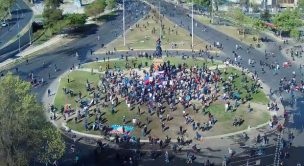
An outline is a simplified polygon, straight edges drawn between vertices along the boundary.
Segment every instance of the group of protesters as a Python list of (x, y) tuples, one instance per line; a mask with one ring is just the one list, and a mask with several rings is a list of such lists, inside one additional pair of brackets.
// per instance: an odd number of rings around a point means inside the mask
[[(142, 112), (141, 107), (143, 106), (147, 107), (148, 116), (145, 122), (141, 122), (137, 118), (136, 125), (142, 129), (142, 137), (149, 136), (149, 122), (155, 113), (161, 124), (161, 131), (164, 132), (168, 127), (167, 122), (175, 117), (170, 116), (172, 112), (177, 111), (177, 104), (181, 105), (183, 115), (186, 125), (191, 125), (196, 134), (195, 138), (199, 139), (203, 136), (197, 132), (210, 129), (218, 120), (208, 111), (208, 121), (203, 123), (194, 121), (194, 118), (189, 115), (189, 111), (198, 112), (199, 110), (194, 100), (198, 101), (202, 106), (202, 111), (205, 112), (209, 105), (217, 99), (221, 90), (218, 84), (223, 84), (224, 88), (222, 97), (224, 101), (228, 100), (225, 105), (225, 112), (237, 107), (239, 99), (236, 88), (232, 84), (233, 80), (238, 76), (231, 74), (225, 82), (221, 76), (222, 72), (217, 68), (213, 70), (208, 69), (207, 64), (200, 67), (196, 66), (189, 66), (185, 63), (176, 65), (168, 61), (158, 65), (153, 64), (146, 69), (142, 74), (140, 70), (131, 70), (127, 73), (119, 69), (111, 69), (107, 68), (104, 75), (100, 79), (100, 84), (95, 88), (101, 91), (104, 97), (99, 99), (100, 103), (105, 106), (105, 103), (110, 103), (111, 112), (113, 115), (119, 102), (118, 98), (125, 100), (129, 112), (135, 108), (140, 116)], [(294, 91), (304, 91), (304, 82), (297, 80), (295, 71), (292, 71), (292, 78), (288, 79), (284, 77), (280, 80), (280, 86), (278, 91), (270, 90), (270, 96), (278, 92), (282, 101), (281, 93), (286, 92), (294, 99)], [(266, 65), (276, 75), (281, 68), (289, 67), (290, 63), (284, 64), (279, 64), (275, 62), (267, 63), (269, 56), (275, 56), (265, 52), (265, 61), (260, 61), (262, 73), (266, 72), (264, 68)], [(255, 92), (260, 86), (257, 71), (254, 71), (252, 77), (254, 84), (244, 87), (247, 91), (249, 96), (242, 98), (241, 102), (244, 103), (251, 99), (250, 94)], [(232, 64), (240, 66), (241, 56), (234, 52), (234, 61), (229, 58), (225, 60), (225, 64)], [(272, 101), (267, 105), (267, 109), (271, 111), (278, 111), (279, 109), (277, 101)], [(134, 138), (119, 138), (116, 134), (115, 138), (115, 142), (128, 141), (139, 143), (139, 140)], [(232, 126), (242, 125), (243, 119), (239, 117), (235, 117), (232, 122)], [(97, 128), (101, 125), (102, 118), (96, 118), (93, 129)], [(246, 70), (243, 67), (241, 76), (244, 82), (247, 82)], [(254, 59), (249, 59), (247, 64), (253, 67), (257, 64)], [(183, 137), (184, 129), (181, 125), (179, 133)], [(110, 131), (110, 126), (106, 126), (101, 128), (106, 131)], [(156, 137), (150, 139), (160, 143), (162, 141)], [(271, 128), (277, 120), (274, 117), (271, 121)], [(234, 107), (230, 103), (231, 99), (235, 100)], [(122, 120), (125, 124), (126, 120), (124, 116)], [(251, 110), (250, 105), (247, 110)], [(100, 110), (98, 111), (100, 117)], [(82, 118), (78, 116), (78, 119)]]

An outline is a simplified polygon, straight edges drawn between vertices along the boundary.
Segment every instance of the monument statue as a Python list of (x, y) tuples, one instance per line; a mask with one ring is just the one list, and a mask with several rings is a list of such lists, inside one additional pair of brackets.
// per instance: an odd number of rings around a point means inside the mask
[(160, 38), (156, 41), (156, 52), (155, 53), (157, 57), (161, 57), (162, 55), (161, 41)]

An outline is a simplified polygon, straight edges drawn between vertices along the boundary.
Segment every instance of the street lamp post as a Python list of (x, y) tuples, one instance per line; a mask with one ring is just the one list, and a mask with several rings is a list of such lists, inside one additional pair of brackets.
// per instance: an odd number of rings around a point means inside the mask
[(20, 36), (18, 33), (17, 37), (20, 38), (18, 40), (18, 44), (19, 50), (18, 50), (20, 54), (21, 50), (21, 47)]
[(211, 3), (211, 21), (213, 25), (214, 22), (214, 0), (212, 0)]
[(162, 23), (161, 18), (161, 11), (160, 4), (160, 0), (159, 1), (159, 20), (160, 24), (159, 22), (160, 26), (160, 34), (159, 38), (161, 41), (162, 31), (162, 26), (161, 23), (162, 25), (161, 21)]
[[(17, 34), (18, 40), (18, 50), (20, 54), (21, 51), (21, 46), (20, 39), (20, 35), (19, 33), (18, 36)], [(19, 18), (19, 11), (17, 8), (17, 20), (18, 30), (19, 32), (20, 33), (20, 29)]]
[[(30, 40), (29, 44), (32, 45), (32, 43), (31, 32), (32, 26), (30, 26), (29, 31), (29, 40)], [(31, 24), (32, 24), (32, 23), (31, 22)]]
[(193, 38), (194, 40), (194, 29), (193, 31), (194, 25), (193, 27), (194, 22), (194, 18), (193, 17), (194, 17), (193, 12), (193, 0), (192, 0), (192, 36), (191, 34), (192, 40), (191, 48), (193, 51), (194, 45), (193, 40), (194, 42)]
[(124, 46), (126, 46), (126, 42), (125, 33), (125, 0), (123, 0), (123, 36), (124, 40), (123, 38), (124, 42)]

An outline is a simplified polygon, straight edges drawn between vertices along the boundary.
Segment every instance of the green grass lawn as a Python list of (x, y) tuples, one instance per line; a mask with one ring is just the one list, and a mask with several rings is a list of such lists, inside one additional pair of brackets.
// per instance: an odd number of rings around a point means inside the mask
[[(67, 126), (73, 130), (82, 132), (90, 134), (100, 135), (100, 132), (99, 131), (87, 130), (87, 131), (85, 130), (83, 120), (81, 121), (76, 123), (74, 120), (69, 120), (71, 121), (67, 122)], [(94, 122), (95, 118), (95, 116), (90, 116), (88, 119), (88, 123), (90, 124)]]
[[(86, 80), (93, 83), (93, 86), (96, 86), (98, 82), (99, 78), (99, 75), (97, 74), (93, 74), (92, 76), (90, 72), (80, 71), (73, 71), (61, 78), (60, 83), (58, 90), (56, 94), (55, 101), (54, 100), (55, 107), (60, 108), (67, 103), (72, 105), (74, 108), (76, 104), (77, 105), (75, 101), (75, 98), (64, 94), (63, 89), (64, 87), (73, 90), (77, 95), (79, 92), (80, 91), (83, 95), (84, 96), (89, 96), (87, 91), (86, 90)], [(70, 81), (70, 83), (67, 82), (68, 75), (69, 75)]]
[[(115, 109), (116, 113), (112, 114), (111, 111), (111, 106), (101, 109), (101, 112), (106, 113), (102, 116), (105, 117), (107, 120), (107, 124), (112, 125), (123, 125), (123, 116), (125, 116), (127, 120), (128, 121), (134, 118), (139, 118), (142, 122), (146, 116), (140, 116), (136, 114), (136, 110), (129, 111), (125, 102), (123, 101), (125, 100), (120, 100), (121, 102)], [(74, 130), (79, 131), (85, 131), (86, 133), (95, 134), (99, 132), (91, 130), (87, 131), (85, 130), (83, 121), (76, 123), (74, 122), (76, 121), (71, 120), (71, 121), (67, 123), (68, 127), (69, 127)], [(94, 115), (89, 117), (88, 122), (89, 124), (94, 122), (95, 121), (95, 117)], [(131, 125), (131, 123), (127, 124), (130, 125)]]
[[(251, 100), (253, 111), (249, 113), (247, 111), (247, 104), (242, 104), (235, 112), (224, 112), (224, 102), (220, 99), (212, 104), (207, 110), (211, 112), (216, 118), (218, 122), (211, 130), (205, 133), (205, 135), (215, 135), (233, 132), (245, 129), (249, 126), (253, 127), (266, 122), (269, 120), (270, 116), (266, 110), (266, 106), (263, 104), (267, 104), (268, 100), (265, 94), (261, 90), (259, 92), (253, 95), (253, 99)], [(86, 71), (73, 71), (61, 78), (59, 88), (55, 98), (55, 106), (59, 108), (67, 103), (72, 105), (73, 109), (78, 106), (74, 97), (66, 97), (63, 92), (63, 87), (71, 89), (77, 94), (80, 91), (86, 99), (90, 100), (91, 96), (87, 92), (85, 87), (87, 78), (94, 86), (98, 83), (99, 78), (99, 74), (92, 74)], [(123, 98), (119, 98), (120, 103), (115, 109), (116, 113), (112, 115), (110, 103), (107, 108), (101, 108), (101, 111), (105, 113), (104, 117), (109, 121), (106, 122), (110, 125), (117, 124), (123, 125), (123, 121), (122, 120), (124, 115), (129, 120), (136, 118), (144, 122), (147, 115), (147, 108), (144, 106), (141, 107), (142, 112), (146, 112), (142, 116), (137, 115), (137, 109), (129, 111)], [(164, 61), (169, 60), (171, 64), (176, 64), (185, 63), (189, 66), (196, 65), (201, 66), (206, 62), (203, 60), (195, 60), (191, 58), (183, 60), (181, 58), (173, 57), (163, 57)], [(179, 109), (172, 114), (175, 119), (167, 123), (171, 125), (171, 130), (166, 133), (174, 135), (174, 133), (177, 129), (179, 123), (184, 121), (181, 114), (181, 106), (177, 106)], [(76, 122), (72, 119), (67, 125), (74, 130), (94, 134), (98, 134), (98, 131), (85, 131), (83, 122), (74, 123)], [(154, 120), (149, 124), (149, 128), (152, 129), (152, 134), (157, 136), (160, 135), (164, 137), (166, 136), (160, 131), (160, 121), (154, 116)], [(209, 116), (202, 113), (195, 114), (194, 111), (190, 111), (190, 116), (194, 117), (195, 121), (206, 122)], [(108, 63), (106, 59), (106, 62), (95, 62), (83, 65), (82, 68), (90, 68), (99, 69), (99, 66), (105, 67)], [(138, 64), (148, 62), (149, 66), (154, 61), (146, 58), (129, 58), (129, 62)], [(240, 87), (241, 97), (245, 96), (247, 92), (241, 88), (244, 83), (242, 82), (241, 77), (239, 77), (234, 80), (235, 87)], [(242, 71), (229, 67), (227, 70), (227, 74), (222, 73), (222, 78), (227, 79), (229, 75), (235, 73), (240, 76)], [(111, 69), (115, 65), (125, 70), (125, 60), (118, 60), (116, 61), (109, 61)], [(232, 126), (232, 124), (234, 117), (241, 117), (245, 120), (243, 125), (238, 127)], [(133, 134), (140, 135), (141, 129), (135, 127)], [(88, 120), (89, 123), (94, 122), (96, 116), (92, 115)], [(248, 85), (253, 84), (252, 80), (248, 77)], [(207, 66), (214, 66), (211, 62), (207, 62)], [(70, 83), (67, 82), (68, 74), (70, 79)], [(200, 109), (201, 104), (196, 104)], [(261, 103), (259, 104), (253, 104), (255, 103)], [(132, 125), (131, 123), (126, 125)], [(195, 133), (188, 132), (192, 134)]]
[[(225, 81), (226, 80), (227, 80), (229, 76), (234, 74), (235, 73), (239, 76), (236, 78), (235, 79), (233, 83), (235, 88), (239, 89), (241, 93), (240, 92), (241, 98), (243, 98), (248, 94), (244, 87), (243, 89), (244, 83), (241, 77), (242, 73), (241, 71), (231, 67), (230, 67), (228, 68), (227, 69), (227, 74), (225, 75), (223, 71), (224, 69), (220, 70), (223, 72), (222, 75)], [(256, 94), (255, 92), (252, 94), (252, 98), (251, 102), (254, 102), (264, 104), (266, 105), (269, 101), (269, 100), (264, 92), (263, 92), (260, 87)], [(250, 77), (246, 76), (247, 78), (247, 84), (249, 88), (252, 84), (254, 84), (253, 80)]]
[(152, 60), (151, 60), (147, 58), (134, 58), (130, 57), (132, 58), (128, 58), (128, 61), (125, 61), (125, 59), (116, 60), (112, 61), (107, 61), (107, 59), (106, 58), (105, 62), (94, 62), (83, 65), (82, 68), (87, 68), (92, 69), (90, 68), (96, 69), (100, 71), (105, 71), (105, 70), (109, 63), (109, 68), (111, 69), (115, 68), (126, 69), (126, 64), (128, 63), (130, 67), (133, 67), (133, 64), (135, 64), (137, 69), (139, 64), (142, 64), (145, 68), (145, 64), (147, 61), (148, 65), (146, 66), (150, 66), (152, 64)]
[[(230, 112), (225, 112), (224, 109), (224, 103), (218, 101), (214, 103), (207, 109), (218, 121), (214, 127), (214, 128), (209, 131), (212, 132), (212, 135), (223, 134), (234, 132), (241, 130), (247, 129), (248, 127), (249, 126), (254, 127), (261, 124), (266, 123), (271, 117), (269, 113), (265, 110), (257, 109), (253, 107), (253, 111), (249, 113), (248, 114), (246, 105), (241, 105), (236, 111)], [(234, 117), (240, 117), (245, 120), (241, 126), (234, 126), (232, 125)]]
[[(126, 63), (130, 63), (129, 64), (132, 68), (134, 63), (136, 67), (137, 68), (139, 64), (142, 64), (145, 68), (146, 66), (145, 65), (146, 61), (148, 65), (147, 64), (148, 68), (153, 62), (153, 58), (151, 61), (149, 58), (128, 58), (128, 62), (124, 60), (107, 61), (107, 58), (104, 63), (103, 61), (100, 62), (93, 62), (86, 64), (83, 65), (82, 68), (96, 69), (100, 71), (105, 71), (106, 68), (109, 63), (110, 70), (111, 69), (113, 69), (116, 65), (116, 68), (125, 69), (126, 69)], [(175, 64), (176, 65), (184, 63), (188, 64), (189, 67), (195, 65), (199, 67), (203, 66), (204, 64), (208, 66), (214, 66), (221, 63), (215, 61), (213, 64), (209, 59), (209, 61), (205, 59), (200, 58), (194, 59), (190, 57), (185, 59), (183, 59), (180, 57), (163, 57), (164, 62), (169, 60), (171, 64)]]
[[(211, 130), (203, 132), (205, 136), (209, 136), (234, 132), (247, 129), (248, 126), (253, 127), (267, 122), (271, 118), (269, 113), (265, 110), (257, 109), (253, 106), (253, 111), (248, 114), (246, 105), (241, 105), (236, 111), (232, 112), (224, 112), (224, 102), (220, 101), (217, 101), (210, 106), (207, 110), (218, 120), (216, 124)], [(148, 115), (147, 113), (141, 114), (143, 115), (138, 115), (136, 109), (129, 111), (123, 99), (121, 102), (115, 109), (116, 113), (112, 114), (111, 112), (111, 108), (109, 107), (102, 109), (102, 112), (106, 112), (104, 116), (107, 120), (107, 124), (112, 125), (124, 125), (123, 120), (122, 121), (124, 115), (128, 121), (136, 118), (145, 123), (145, 119)], [(159, 137), (166, 137), (160, 130), (160, 123), (157, 117), (155, 116), (149, 117), (152, 121), (149, 125), (149, 129), (152, 129), (153, 133)], [(98, 132), (90, 130), (86, 132), (84, 126), (82, 122), (75, 123), (73, 120), (67, 123), (71, 129), (88, 133), (93, 134), (98, 134)], [(181, 111), (177, 110), (173, 116), (176, 119), (169, 123), (171, 124), (170, 128), (176, 127), (183, 122), (182, 115)], [(195, 121), (207, 122), (208, 116), (207, 114), (200, 113), (196, 114), (192, 111), (190, 111), (190, 116), (194, 117)], [(240, 117), (245, 120), (241, 126), (234, 126), (232, 125), (234, 117)], [(134, 131), (131, 133), (139, 137), (141, 129), (134, 126)], [(95, 116), (91, 116), (88, 120), (89, 123), (93, 123), (95, 119)], [(146, 111), (146, 107), (141, 107), (141, 111)], [(188, 134), (191, 133), (194, 135), (190, 130), (189, 126), (184, 126), (189, 128)], [(165, 135), (169, 134), (170, 137), (175, 135), (171, 132)], [(126, 125), (133, 126), (131, 122)]]

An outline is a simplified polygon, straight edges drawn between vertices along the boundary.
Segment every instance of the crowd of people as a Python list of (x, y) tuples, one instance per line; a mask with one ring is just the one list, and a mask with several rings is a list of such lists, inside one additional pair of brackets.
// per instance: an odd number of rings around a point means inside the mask
[[(185, 124), (191, 126), (195, 133), (193, 138), (200, 140), (204, 137), (200, 134), (216, 125), (217, 119), (211, 112), (207, 111), (207, 108), (220, 97), (224, 101), (227, 106), (224, 111), (228, 112), (237, 109), (241, 103), (245, 103), (252, 98), (250, 95), (243, 98), (239, 97), (238, 87), (234, 87), (233, 82), (237, 77), (241, 77), (244, 82), (248, 81), (245, 69), (242, 71), (242, 75), (228, 74), (227, 69), (221, 70), (218, 67), (214, 70), (210, 70), (206, 64), (202, 66), (189, 66), (185, 63), (175, 65), (168, 61), (162, 64), (147, 66), (143, 71), (134, 69), (127, 72), (119, 69), (111, 69), (107, 67), (105, 73), (100, 78), (99, 86), (93, 87), (89, 80), (86, 81), (86, 89), (92, 97), (92, 101), (88, 103), (82, 103), (81, 99), (78, 101), (84, 111), (76, 110), (75, 124), (83, 119), (85, 129), (100, 130), (104, 135), (109, 135), (111, 131), (111, 126), (103, 122), (106, 120), (101, 110), (106, 107), (111, 109), (110, 113), (115, 115), (116, 109), (122, 99), (127, 107), (128, 111), (136, 111), (139, 116), (144, 112), (148, 113), (145, 121), (136, 120), (134, 124), (142, 130), (142, 137), (148, 136), (150, 142), (158, 144), (161, 146), (170, 139), (163, 141), (160, 139), (149, 136), (149, 122), (153, 119), (159, 119), (161, 126), (160, 131), (164, 132), (168, 126), (167, 122), (174, 118), (170, 115), (175, 111), (181, 111), (185, 121)], [(121, 143), (125, 142), (140, 145), (140, 138), (130, 137), (123, 127), (123, 135), (114, 135), (113, 141), (117, 143)], [(191, 140), (184, 140), (184, 135), (186, 127), (180, 125), (177, 139), (180, 146), (184, 146), (192, 142)], [(200, 111), (208, 115), (208, 121), (204, 122), (196, 121), (189, 115), (189, 111), (196, 113)], [(101, 107), (94, 108), (93, 114), (96, 118), (90, 126), (85, 117), (89, 114), (89, 107), (99, 103)], [(254, 83), (249, 86), (244, 87), (247, 91), (254, 93), (260, 86), (256, 76), (252, 77)], [(66, 95), (78, 96), (79, 100), (84, 95), (80, 92), (73, 92), (73, 90), (64, 88), (63, 90)], [(243, 123), (244, 119), (235, 116), (235, 120), (231, 119), (231, 125), (238, 126)], [(63, 117), (69, 117), (70, 112), (75, 111), (70, 106), (66, 108), (62, 107), (61, 111), (65, 116)], [(129, 120), (133, 122), (134, 119), (127, 119), (124, 116), (121, 120), (126, 125)], [(181, 105), (182, 110), (177, 110), (177, 104)], [(228, 76), (226, 80), (222, 76), (223, 74)], [(130, 60), (126, 57), (126, 61), (131, 64)], [(147, 108), (146, 111), (142, 109), (143, 106)], [(230, 101), (236, 101), (232, 105)], [(201, 104), (202, 110), (198, 109)], [(249, 110), (252, 109), (249, 103)], [(125, 66), (129, 68), (131, 65)], [(220, 85), (223, 85), (222, 89)]]

